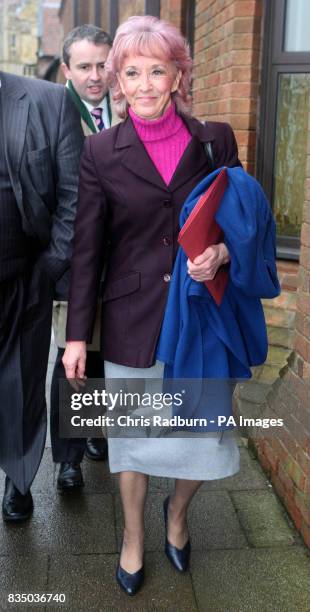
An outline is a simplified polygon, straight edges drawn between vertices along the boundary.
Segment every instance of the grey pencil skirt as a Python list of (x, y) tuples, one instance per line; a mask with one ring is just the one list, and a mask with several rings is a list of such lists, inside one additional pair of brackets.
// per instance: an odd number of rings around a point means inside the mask
[[(240, 454), (233, 430), (200, 434), (193, 434), (189, 437), (185, 437), (183, 432), (176, 432), (168, 437), (143, 437), (140, 432), (139, 437), (115, 437), (108, 428), (108, 439), (109, 465), (111, 473), (117, 473), (123, 471), (135, 471), (154, 476), (195, 480), (211, 480), (225, 478), (238, 472), (240, 468)], [(113, 379), (145, 379), (145, 392), (151, 393), (157, 390), (154, 386), (163, 378), (164, 364), (158, 361), (151, 368), (133, 368), (105, 361), (104, 365), (107, 391), (113, 386)], [(143, 414), (147, 410), (143, 408)]]

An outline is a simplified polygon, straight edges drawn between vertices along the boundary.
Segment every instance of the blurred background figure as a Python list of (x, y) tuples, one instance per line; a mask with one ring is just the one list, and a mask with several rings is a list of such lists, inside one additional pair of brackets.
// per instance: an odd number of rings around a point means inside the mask
[[(112, 43), (111, 38), (107, 33), (93, 25), (83, 25), (74, 29), (66, 36), (63, 46), (63, 60), (61, 67), (67, 82), (67, 86), (80, 115), (82, 128), (85, 136), (96, 133), (108, 128), (120, 119), (114, 113), (106, 81), (105, 64)], [(88, 458), (94, 460), (105, 460), (107, 456), (107, 443), (105, 438), (98, 439), (90, 438), (86, 439), (74, 438), (68, 439), (59, 437), (59, 380), (65, 377), (62, 361), (65, 344), (65, 333), (67, 317), (67, 303), (64, 301), (67, 297), (68, 282), (63, 285), (63, 281), (56, 288), (59, 300), (54, 302), (53, 313), (53, 327), (58, 350), (51, 383), (51, 438), (53, 458), (54, 462), (60, 463), (60, 467), (57, 482), (57, 487), (60, 494), (83, 486), (83, 477), (80, 465), (85, 452)], [(100, 356), (100, 301), (97, 307), (96, 321), (92, 341), (87, 347), (88, 356), (86, 374), (88, 378), (103, 378), (104, 374), (103, 362)]]

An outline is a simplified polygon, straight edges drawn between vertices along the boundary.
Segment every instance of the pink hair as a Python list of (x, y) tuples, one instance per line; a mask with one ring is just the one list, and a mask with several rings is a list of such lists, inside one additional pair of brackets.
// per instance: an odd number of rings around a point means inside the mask
[(130, 55), (143, 55), (149, 57), (159, 57), (175, 64), (176, 70), (180, 70), (182, 74), (178, 89), (172, 96), (178, 110), (184, 113), (190, 113), (191, 102), (190, 87), (192, 67), (192, 61), (188, 44), (176, 27), (169, 23), (152, 16), (133, 16), (118, 27), (112, 48), (106, 62), (107, 79), (112, 91), (113, 98), (118, 115), (122, 118), (126, 118), (128, 111), (127, 101), (120, 88), (116, 75), (121, 69), (124, 59)]

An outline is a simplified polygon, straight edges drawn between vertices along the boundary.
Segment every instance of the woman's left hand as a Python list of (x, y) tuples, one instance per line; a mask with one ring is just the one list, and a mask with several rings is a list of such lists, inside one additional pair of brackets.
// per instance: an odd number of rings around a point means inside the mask
[(203, 282), (206, 280), (212, 280), (215, 276), (217, 271), (220, 266), (230, 261), (229, 251), (224, 243), (218, 243), (220, 244), (213, 245), (209, 247), (200, 255), (195, 258), (193, 262), (188, 259), (187, 261), (188, 273), (192, 279), (199, 282)]

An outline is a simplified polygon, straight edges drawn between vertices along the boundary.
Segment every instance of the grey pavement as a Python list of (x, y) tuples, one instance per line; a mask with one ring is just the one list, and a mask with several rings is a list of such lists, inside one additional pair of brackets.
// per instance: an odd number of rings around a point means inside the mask
[[(35, 507), (33, 517), (29, 522), (18, 525), (3, 524), (0, 529), (0, 611), (37, 610), (63, 610), (75, 612), (115, 612), (119, 610), (142, 612), (161, 611), (195, 612), (310, 612), (310, 574), (309, 553), (257, 461), (246, 447), (245, 440), (240, 437), (241, 470), (235, 476), (224, 479), (205, 482), (193, 500), (189, 514), (189, 527), (192, 544), (190, 571), (181, 576), (172, 568), (164, 554), (164, 529), (162, 511), (162, 502), (173, 486), (173, 480), (151, 477), (146, 510), (146, 583), (136, 597), (130, 598), (121, 592), (114, 578), (122, 538), (122, 515), (116, 477), (109, 474), (108, 464), (83, 461), (85, 487), (80, 493), (59, 497), (55, 487), (57, 474), (52, 461), (49, 438), (39, 471), (32, 488)], [(65, 603), (54, 601), (47, 603), (8, 603), (9, 593), (40, 594), (65, 594)], [(49, 365), (48, 389), (55, 350), (52, 346)], [(0, 491), (2, 495), (4, 476), (0, 474)]]

